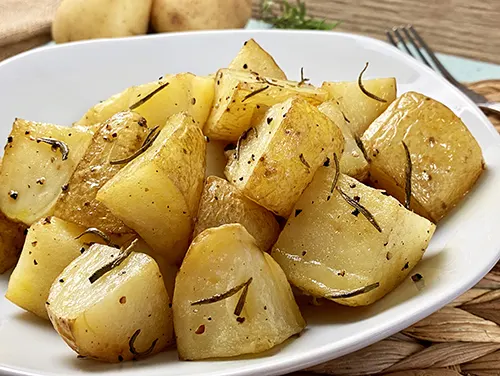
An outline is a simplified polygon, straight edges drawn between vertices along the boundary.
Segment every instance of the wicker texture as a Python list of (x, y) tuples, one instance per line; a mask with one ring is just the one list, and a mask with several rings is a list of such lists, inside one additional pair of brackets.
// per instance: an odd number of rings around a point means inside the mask
[[(464, 375), (487, 376), (500, 375), (500, 261), (474, 288), (468, 291), (447, 306), (412, 326), (395, 335), (354, 353), (294, 374), (294, 376), (301, 376), (321, 374), (349, 376), (362, 375), (419, 376), (457, 376)], [(469, 87), (486, 96), (489, 100), (500, 102), (500, 80), (490, 80), (469, 84)], [(500, 117), (491, 117), (490, 119), (500, 133)]]

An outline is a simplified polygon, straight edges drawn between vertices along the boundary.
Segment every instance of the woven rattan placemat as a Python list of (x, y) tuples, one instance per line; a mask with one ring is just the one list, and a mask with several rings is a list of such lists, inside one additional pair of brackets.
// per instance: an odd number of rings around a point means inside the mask
[[(359, 351), (312, 368), (306, 371), (295, 373), (294, 376), (315, 374), (344, 375), (440, 376), (453, 376), (468, 375), (487, 376), (500, 375), (500, 261), (476, 286), (442, 309), (414, 325), (393, 336)], [(469, 87), (486, 96), (489, 100), (500, 102), (500, 80), (488, 80), (470, 84)], [(489, 116), (490, 119), (500, 133), (500, 117)]]

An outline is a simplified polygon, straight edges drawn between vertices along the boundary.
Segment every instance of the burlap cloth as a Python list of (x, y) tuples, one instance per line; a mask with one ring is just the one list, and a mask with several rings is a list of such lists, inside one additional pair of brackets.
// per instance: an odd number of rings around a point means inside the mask
[[(393, 376), (449, 376), (470, 375), (485, 376), (500, 375), (500, 263), (474, 288), (443, 309), (398, 334), (360, 351), (302, 372), (293, 375), (327, 374), (334, 375), (356, 375), (389, 374)], [(44, 44), (51, 40), (50, 25), (60, 0), (0, 0), (0, 61), (16, 54)], [(468, 84), (471, 88), (486, 96), (492, 101), (500, 101), (500, 80), (489, 80)], [(500, 118), (493, 116), (489, 118), (500, 133)]]

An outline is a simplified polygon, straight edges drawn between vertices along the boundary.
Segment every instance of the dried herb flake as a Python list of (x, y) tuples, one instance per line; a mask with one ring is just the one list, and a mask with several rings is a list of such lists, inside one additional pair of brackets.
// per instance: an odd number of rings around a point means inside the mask
[(349, 298), (370, 292), (379, 287), (381, 283), (377, 282), (357, 289), (349, 290), (337, 290), (339, 291), (332, 294), (329, 294), (329, 295), (325, 297), (329, 299), (334, 299)]
[(382, 232), (382, 230), (371, 213), (362, 205), (354, 199), (350, 197), (346, 194), (339, 188), (337, 188), (343, 199), (350, 205), (356, 209), (358, 209), (361, 214), (376, 228), (378, 232)]
[(385, 103), (388, 101), (384, 99), (379, 97), (374, 94), (369, 92), (364, 86), (362, 82), (362, 76), (366, 70), (368, 68), (369, 64), (367, 61), (366, 64), (362, 71), (361, 72), (358, 77), (358, 85), (360, 89), (363, 93), (364, 94), (370, 98), (376, 100), (380, 102)]
[(64, 142), (53, 138), (49, 138), (41, 137), (43, 138), (38, 138), (36, 139), (37, 143), (42, 142), (51, 145), (54, 150), (55, 150), (59, 149), (61, 152), (63, 161), (67, 159), (70, 151), (68, 145)]
[(138, 336), (141, 332), (141, 329), (137, 329), (132, 336), (129, 341), (129, 351), (134, 355), (134, 359), (141, 357), (147, 356), (147, 355), (151, 354), (158, 340), (158, 338), (156, 338), (148, 349), (142, 352), (138, 352), (135, 348), (135, 342)]

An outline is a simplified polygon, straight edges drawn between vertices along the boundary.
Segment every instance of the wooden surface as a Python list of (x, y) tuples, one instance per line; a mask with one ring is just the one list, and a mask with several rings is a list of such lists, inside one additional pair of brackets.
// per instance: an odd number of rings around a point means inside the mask
[[(380, 39), (385, 39), (385, 30), (394, 26), (410, 23), (414, 25), (436, 51), (500, 64), (500, 0), (350, 0), (305, 0), (310, 15), (316, 17), (343, 21), (337, 30), (367, 35)], [(259, 19), (259, 6), (260, 0), (254, 0), (254, 17)], [(288, 0), (292, 3), (296, 0)]]

